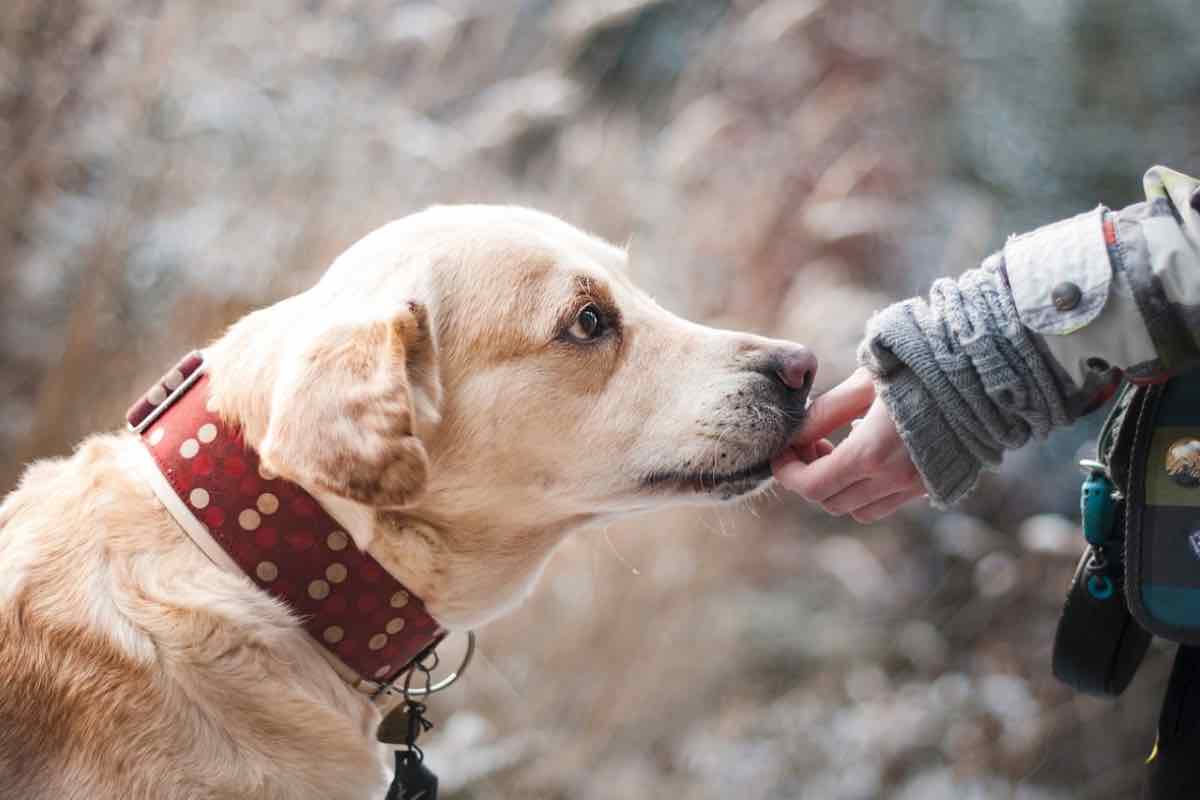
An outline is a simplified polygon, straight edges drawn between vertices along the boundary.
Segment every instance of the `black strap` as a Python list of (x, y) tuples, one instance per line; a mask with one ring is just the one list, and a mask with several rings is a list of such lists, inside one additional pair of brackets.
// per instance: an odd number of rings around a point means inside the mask
[(1118, 394), (1101, 430), (1097, 448), (1097, 459), (1107, 466), (1110, 478), (1123, 495), (1128, 493), (1130, 465), (1139, 414), (1146, 397), (1146, 387), (1125, 383)]

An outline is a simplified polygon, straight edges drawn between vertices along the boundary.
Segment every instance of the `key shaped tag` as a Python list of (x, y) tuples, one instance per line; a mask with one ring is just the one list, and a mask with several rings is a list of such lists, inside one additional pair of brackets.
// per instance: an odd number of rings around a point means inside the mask
[(395, 752), (396, 763), (395, 776), (385, 800), (437, 800), (438, 780), (435, 774), (423, 764), (423, 760), (418, 753), (412, 750), (399, 750)]
[(385, 800), (437, 800), (438, 780), (435, 774), (422, 763), (424, 755), (417, 743), (418, 737), (433, 725), (425, 716), (426, 706), (410, 698), (406, 698), (404, 705), (392, 711), (381, 725), (377, 736), (380, 741), (400, 740), (404, 748), (395, 751), (395, 774)]
[(381, 742), (401, 744), (402, 749), (395, 751), (395, 774), (385, 800), (437, 800), (438, 778), (423, 762), (425, 755), (417, 743), (419, 736), (433, 727), (433, 723), (425, 717), (426, 706), (414, 698), (410, 685), (415, 672), (419, 671), (424, 675), (425, 690), (418, 696), (425, 697), (434, 692), (432, 685), (432, 671), (437, 665), (436, 650), (427, 652), (428, 661), (418, 658), (407, 673), (403, 686), (404, 704), (391, 711), (379, 726), (377, 737)]
[(405, 704), (396, 707), (383, 718), (377, 730), (377, 740), (383, 743), (391, 745), (408, 745), (410, 734), (410, 708)]

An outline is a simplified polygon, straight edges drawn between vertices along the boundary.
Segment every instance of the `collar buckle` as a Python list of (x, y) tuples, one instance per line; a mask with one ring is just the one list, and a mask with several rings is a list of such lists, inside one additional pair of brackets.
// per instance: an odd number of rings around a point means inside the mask
[(203, 353), (199, 351), (193, 351), (180, 360), (173, 369), (164, 374), (126, 413), (127, 429), (134, 434), (141, 434), (195, 384), (205, 372)]

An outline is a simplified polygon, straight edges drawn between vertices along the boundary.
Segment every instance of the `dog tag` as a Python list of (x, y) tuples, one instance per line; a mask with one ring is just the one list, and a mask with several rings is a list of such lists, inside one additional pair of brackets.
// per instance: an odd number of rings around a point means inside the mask
[(385, 800), (437, 800), (438, 780), (435, 774), (423, 764), (423, 760), (414, 750), (399, 750), (395, 752), (396, 764), (395, 775)]
[(401, 704), (392, 709), (383, 719), (377, 729), (377, 740), (383, 743), (391, 745), (403, 745), (409, 742), (410, 717), (408, 704)]

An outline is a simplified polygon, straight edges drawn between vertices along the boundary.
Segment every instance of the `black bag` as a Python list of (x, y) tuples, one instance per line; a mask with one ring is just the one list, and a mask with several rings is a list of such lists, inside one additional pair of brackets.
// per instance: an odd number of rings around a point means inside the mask
[[(1097, 449), (1097, 461), (1092, 463), (1081, 494), (1081, 510), (1085, 523), (1085, 534), (1089, 540), (1068, 589), (1053, 644), (1052, 665), (1054, 675), (1077, 691), (1089, 694), (1117, 696), (1125, 689), (1140, 666), (1152, 636), (1132, 617), (1127, 603), (1124, 536), (1126, 509), (1123, 487), (1128, 484), (1129, 462), (1144, 392), (1127, 384), (1118, 396), (1102, 430)], [(1089, 504), (1098, 500), (1113, 502), (1112, 519), (1099, 523), (1089, 517)], [(1097, 497), (1097, 492), (1111, 494), (1113, 498)]]
[[(1106, 537), (1091, 537), (1067, 593), (1054, 644), (1053, 665), (1055, 675), (1083, 693), (1116, 695), (1125, 689), (1145, 654), (1152, 634), (1180, 644), (1200, 646), (1200, 370), (1194, 370), (1160, 384), (1123, 387), (1100, 435), (1097, 467), (1110, 478), (1117, 497), (1115, 525)], [(1088, 496), (1086, 483), (1083, 501), (1086, 521)]]
[(1112, 555), (1089, 545), (1084, 551), (1069, 587), (1057, 628), (1053, 647), (1052, 668), (1055, 676), (1079, 692), (1097, 695), (1118, 696), (1128, 686), (1147, 651), (1152, 636), (1134, 620), (1127, 606), (1119, 546)]

